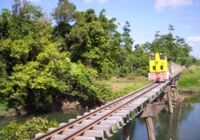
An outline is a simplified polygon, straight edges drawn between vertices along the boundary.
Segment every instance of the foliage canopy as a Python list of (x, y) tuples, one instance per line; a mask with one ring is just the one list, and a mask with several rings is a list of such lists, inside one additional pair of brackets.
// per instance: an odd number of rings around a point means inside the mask
[(184, 65), (189, 65), (196, 60), (188, 55), (192, 48), (181, 38), (173, 36), (172, 32), (174, 28), (171, 24), (169, 27), (169, 33), (164, 35), (156, 34), (153, 42), (143, 44), (133, 45), (134, 40), (130, 36), (130, 24), (127, 20), (122, 29), (122, 34), (118, 30), (118, 26), (116, 18), (108, 18), (104, 9), (97, 15), (94, 9), (89, 9), (85, 11), (77, 11), (75, 5), (66, 0), (59, 1), (57, 6), (52, 13), (52, 16), (56, 22), (54, 25), (43, 13), (41, 8), (32, 4), (26, 0), (16, 0), (13, 6), (12, 12), (7, 9), (2, 10), (0, 14), (0, 100), (7, 101), (9, 107), (19, 110), (25, 108), (36, 111), (48, 110), (61, 105), (63, 100), (79, 100), (84, 105), (92, 105), (104, 102), (103, 94), (109, 94), (109, 90), (97, 85), (93, 82), (96, 78), (107, 79), (115, 75), (124, 76), (130, 73), (136, 73), (142, 75), (147, 75), (148, 69), (148, 52), (164, 52), (168, 54), (168, 59)]

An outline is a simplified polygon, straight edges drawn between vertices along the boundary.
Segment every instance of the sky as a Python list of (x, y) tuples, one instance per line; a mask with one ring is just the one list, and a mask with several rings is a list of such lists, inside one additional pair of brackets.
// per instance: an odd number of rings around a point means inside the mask
[[(160, 34), (164, 34), (168, 33), (168, 28), (169, 24), (173, 25), (175, 29), (173, 32), (174, 35), (179, 36), (185, 39), (188, 44), (192, 46), (192, 50), (191, 55), (195, 56), (195, 57), (200, 59), (200, 0), (68, 0), (72, 3), (76, 5), (77, 10), (84, 11), (90, 8), (94, 9), (98, 14), (102, 9), (106, 9), (106, 16), (116, 18), (119, 25), (119, 29), (120, 31), (124, 24), (127, 20), (131, 25), (131, 35), (134, 41), (134, 44), (149, 42), (152, 42), (156, 31), (160, 31)], [(41, 7), (46, 14), (50, 14), (53, 10), (57, 6), (58, 0), (28, 0)], [(0, 0), (0, 9), (6, 8), (10, 9), (13, 2), (13, 0)]]

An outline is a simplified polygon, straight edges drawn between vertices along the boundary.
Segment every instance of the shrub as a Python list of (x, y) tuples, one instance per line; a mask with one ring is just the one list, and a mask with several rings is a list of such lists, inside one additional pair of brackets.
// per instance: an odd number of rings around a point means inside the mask
[(20, 124), (15, 121), (10, 122), (7, 126), (0, 131), (0, 140), (18, 140), (29, 139), (34, 138), (35, 134), (39, 133), (40, 132), (45, 132), (51, 127), (57, 127), (58, 123), (57, 122), (53, 120), (54, 121), (49, 121), (45, 118), (37, 117), (38, 118), (34, 117), (33, 118), (27, 121), (23, 124)]

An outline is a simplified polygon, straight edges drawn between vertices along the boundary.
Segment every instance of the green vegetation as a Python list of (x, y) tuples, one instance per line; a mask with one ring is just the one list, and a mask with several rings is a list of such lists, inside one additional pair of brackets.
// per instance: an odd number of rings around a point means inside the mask
[(192, 48), (182, 38), (173, 36), (172, 31), (175, 29), (170, 25), (168, 34), (161, 35), (157, 32), (153, 41), (142, 44), (133, 45), (134, 40), (130, 37), (130, 24), (127, 20), (122, 28), (122, 33), (119, 32), (117, 22), (115, 18), (107, 18), (105, 9), (97, 14), (92, 8), (85, 11), (77, 11), (76, 6), (67, 0), (59, 1), (57, 7), (53, 10), (51, 15), (56, 24), (53, 24), (43, 13), (41, 8), (32, 4), (26, 0), (15, 0), (12, 11), (7, 9), (3, 9), (0, 14), (0, 100), (7, 102), (8, 108), (15, 108), (17, 111), (23, 109), (30, 111), (45, 111), (55, 109), (59, 109), (63, 100), (78, 100), (84, 106), (100, 104), (106, 101), (117, 97), (138, 87), (131, 84), (124, 89), (112, 92), (101, 84), (97, 84), (100, 78), (109, 81), (111, 77), (127, 77), (127, 75), (134, 73), (139, 76), (147, 76), (148, 70), (148, 54), (150, 51), (155, 52), (165, 52), (171, 60), (184, 65), (189, 65), (197, 60), (188, 55)]
[(1, 130), (0, 131), (0, 140), (19, 140), (30, 139), (34, 138), (35, 134), (36, 134), (40, 132), (45, 132), (51, 127), (57, 127), (58, 125), (59, 124), (55, 121), (48, 121), (47, 119), (38, 117), (38, 118), (33, 117), (33, 118), (27, 121), (23, 124), (18, 123), (14, 121), (10, 122), (6, 127)]
[(7, 104), (6, 102), (1, 102), (0, 100), (0, 117), (5, 115), (8, 109)]
[(126, 94), (134, 91), (145, 86), (145, 85), (149, 84), (149, 82), (146, 77), (142, 76), (130, 75), (126, 77), (113, 77), (109, 80), (100, 80), (95, 82), (99, 85), (102, 85), (111, 90), (109, 94), (104, 94), (100, 97), (102, 97), (107, 101), (115, 99), (118, 97), (122, 96)]
[(152, 43), (150, 49), (151, 52), (163, 52), (167, 54), (168, 58), (168, 60), (170, 60), (176, 63), (177, 63), (188, 66), (189, 65), (191, 65), (196, 60), (192, 57), (190, 57), (188, 51), (189, 53), (192, 49), (191, 46), (188, 45), (183, 38), (181, 38), (178, 36), (174, 37), (172, 33), (172, 32), (174, 29), (175, 28), (171, 25), (169, 25), (169, 29), (168, 27), (169, 33), (165, 35), (161, 35), (160, 36), (159, 31), (155, 34), (155, 38)]
[(180, 79), (178, 82), (178, 88), (183, 91), (198, 92), (200, 92), (200, 86), (199, 88), (200, 82), (200, 66), (194, 65), (188, 68), (181, 74)]
[(4, 102), (0, 102), (0, 112), (6, 110), (7, 108), (7, 104)]

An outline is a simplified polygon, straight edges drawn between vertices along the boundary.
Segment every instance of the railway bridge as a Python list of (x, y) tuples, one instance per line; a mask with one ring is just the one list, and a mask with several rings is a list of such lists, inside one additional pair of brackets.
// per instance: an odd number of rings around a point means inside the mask
[[(152, 117), (156, 116), (167, 104), (170, 113), (174, 113), (173, 112), (172, 98), (176, 95), (176, 82), (178, 78), (179, 73), (183, 68), (175, 65), (177, 64), (172, 64), (172, 67), (176, 67), (176, 69), (174, 68), (172, 72), (172, 78), (164, 83), (154, 83), (147, 85), (147, 86), (125, 96), (119, 98), (115, 100), (83, 114), (82, 116), (77, 116), (77, 118), (69, 120), (69, 122), (65, 123), (60, 123), (58, 128), (49, 128), (48, 133), (39, 133), (35, 135), (35, 140), (89, 140), (106, 139), (130, 122), (133, 119), (138, 116), (144, 117), (146, 121), (147, 130), (148, 134), (150, 140), (155, 140), (154, 130), (153, 125)], [(167, 97), (163, 102), (163, 97)]]

